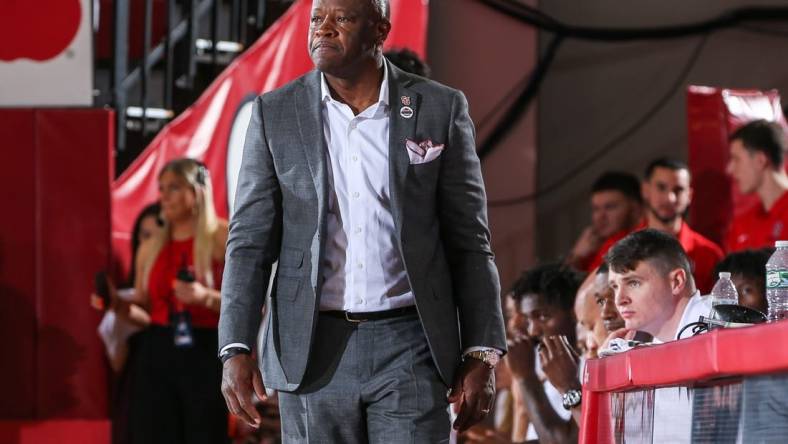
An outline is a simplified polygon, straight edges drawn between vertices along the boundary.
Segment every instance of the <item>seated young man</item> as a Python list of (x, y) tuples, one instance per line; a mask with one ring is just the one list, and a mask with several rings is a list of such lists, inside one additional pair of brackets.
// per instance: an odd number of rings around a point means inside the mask
[(608, 268), (604, 262), (595, 273), (590, 273), (584, 281), (577, 293), (574, 309), (578, 324), (578, 345), (584, 353), (585, 358), (596, 358), (598, 350), (604, 343), (610, 333), (624, 326), (623, 320), (619, 316), (614, 304), (612, 291), (608, 282)]
[(596, 358), (598, 346), (602, 343), (597, 341), (595, 336), (598, 331), (604, 331), (604, 327), (601, 322), (598, 306), (592, 301), (593, 281), (593, 276), (589, 275), (583, 282), (579, 288), (575, 299), (574, 308), (575, 316), (577, 320), (576, 329), (576, 348), (584, 358)]
[(713, 275), (714, 266), (723, 258), (722, 249), (713, 242), (692, 229), (683, 218), (692, 203), (693, 195), (690, 172), (686, 163), (677, 159), (663, 157), (652, 161), (647, 167), (642, 187), (643, 197), (646, 209), (646, 217), (640, 228), (654, 228), (676, 237), (693, 265), (696, 285), (703, 295), (711, 291), (715, 279)]
[(571, 419), (574, 415), (579, 419), (581, 386), (578, 373), (580, 364), (577, 352), (574, 348), (576, 321), (573, 310), (574, 302), (581, 278), (575, 271), (560, 264), (539, 265), (526, 272), (515, 284), (510, 297), (514, 299), (525, 321), (526, 331), (511, 338), (506, 359), (513, 381), (513, 389), (523, 399), (531, 422), (527, 435), (528, 440), (538, 439), (542, 443), (560, 443), (577, 441), (577, 423)]
[(774, 246), (777, 240), (785, 239), (788, 234), (788, 179), (784, 166), (784, 154), (788, 146), (785, 133), (779, 123), (756, 120), (745, 125), (735, 131), (730, 138), (730, 154), (726, 172), (733, 178), (742, 194), (758, 196), (760, 204), (734, 218), (728, 232), (726, 246), (728, 252), (733, 252)]
[[(711, 310), (710, 297), (702, 296), (696, 288), (688, 257), (678, 240), (672, 235), (653, 229), (647, 229), (630, 234), (612, 247), (605, 258), (610, 268), (609, 280), (615, 295), (616, 306), (626, 326), (614, 333), (610, 337), (632, 337), (636, 331), (652, 334), (654, 344), (676, 340), (684, 325), (698, 321), (700, 316), (708, 316)], [(692, 404), (689, 400), (686, 389), (670, 387), (654, 390), (652, 425), (647, 432), (651, 434), (652, 442), (691, 442)], [(645, 432), (638, 424), (632, 424), (624, 432), (625, 442)], [(685, 338), (692, 334), (688, 328), (680, 337)]]
[(590, 196), (591, 216), (591, 224), (583, 231), (565, 260), (567, 264), (584, 271), (590, 272), (596, 269), (601, 263), (605, 253), (616, 242), (634, 229), (642, 218), (642, 203), (641, 186), (637, 177), (629, 173), (612, 171), (603, 174), (593, 183)]
[(723, 259), (715, 268), (715, 277), (721, 272), (730, 272), (732, 281), (737, 289), (740, 304), (760, 311), (766, 314), (768, 306), (766, 298), (765, 277), (765, 265), (775, 250), (771, 248), (756, 250), (746, 250), (730, 254)]
[[(626, 327), (613, 334), (621, 338), (636, 331), (645, 331), (654, 337), (653, 342), (668, 342), (676, 339), (680, 330), (689, 323), (698, 321), (701, 315), (706, 316), (710, 313), (711, 305), (709, 298), (702, 296), (696, 288), (689, 260), (685, 252), (676, 238), (658, 230), (648, 229), (629, 234), (613, 246), (605, 257), (609, 267), (609, 281), (615, 295), (616, 305)], [(691, 335), (688, 329), (681, 337), (687, 337)]]
[[(600, 314), (602, 322), (608, 335), (611, 333), (624, 327), (624, 322), (617, 310), (615, 303), (615, 296), (609, 282), (609, 268), (606, 262), (603, 262), (597, 270), (594, 276), (595, 280), (595, 290), (594, 295), (595, 301), (600, 310)], [(604, 342), (603, 340), (599, 345), (601, 347)]]

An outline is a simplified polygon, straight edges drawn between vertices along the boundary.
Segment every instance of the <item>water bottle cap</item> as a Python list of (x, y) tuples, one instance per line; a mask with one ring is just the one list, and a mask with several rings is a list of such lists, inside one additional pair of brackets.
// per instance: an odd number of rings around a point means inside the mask
[(779, 240), (775, 242), (775, 247), (778, 248), (788, 248), (788, 240)]
[(731, 273), (729, 272), (720, 272), (719, 274), (719, 278), (724, 279), (730, 279), (731, 277)]

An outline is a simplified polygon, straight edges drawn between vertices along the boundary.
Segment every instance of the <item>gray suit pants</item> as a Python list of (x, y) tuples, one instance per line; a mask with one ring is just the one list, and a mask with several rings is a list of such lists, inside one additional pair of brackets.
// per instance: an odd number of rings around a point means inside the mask
[(434, 364), (418, 316), (414, 314), (395, 318), (355, 323), (322, 314), (319, 318), (312, 355), (302, 386), (294, 393), (279, 392), (283, 443), (438, 443), (449, 442), (450, 422), (446, 397), (447, 387), (442, 381)]

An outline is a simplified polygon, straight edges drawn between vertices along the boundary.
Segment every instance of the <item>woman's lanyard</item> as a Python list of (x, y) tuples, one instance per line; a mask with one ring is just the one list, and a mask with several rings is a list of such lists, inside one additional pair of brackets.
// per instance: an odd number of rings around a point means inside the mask
[[(194, 338), (192, 331), (191, 313), (185, 309), (184, 304), (174, 295), (174, 289), (171, 289), (170, 296), (168, 300), (170, 323), (173, 328), (173, 342), (176, 347), (183, 348), (194, 346)], [(181, 255), (181, 264), (176, 273), (176, 280), (188, 283), (195, 282), (195, 276), (189, 269), (187, 255), (184, 251)], [(171, 248), (168, 257), (168, 261), (171, 266), (175, 264), (172, 257), (174, 252)], [(169, 245), (174, 248), (174, 243)], [(174, 265), (171, 269), (175, 269)]]

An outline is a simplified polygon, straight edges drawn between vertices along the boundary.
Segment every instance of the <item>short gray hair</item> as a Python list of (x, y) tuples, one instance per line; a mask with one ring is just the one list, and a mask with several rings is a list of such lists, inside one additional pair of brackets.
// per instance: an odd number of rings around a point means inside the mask
[(389, 0), (371, 0), (370, 3), (373, 9), (379, 16), (381, 18), (388, 20), (390, 19), (390, 4)]

